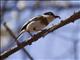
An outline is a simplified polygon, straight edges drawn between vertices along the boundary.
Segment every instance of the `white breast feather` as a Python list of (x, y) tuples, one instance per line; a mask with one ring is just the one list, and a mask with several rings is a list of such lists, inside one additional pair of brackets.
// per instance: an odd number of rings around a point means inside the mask
[[(39, 31), (43, 29), (43, 28), (47, 26), (41, 24), (40, 21), (34, 21), (30, 23), (29, 23), (26, 28), (28, 31), (33, 32)], [(36, 30), (34, 30), (35, 27)]]

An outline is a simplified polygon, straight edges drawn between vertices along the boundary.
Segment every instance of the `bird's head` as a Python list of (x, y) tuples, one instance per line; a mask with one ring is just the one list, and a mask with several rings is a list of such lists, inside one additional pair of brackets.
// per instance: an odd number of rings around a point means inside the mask
[(60, 20), (60, 16), (57, 16), (55, 15), (51, 12), (45, 12), (44, 15), (49, 15), (47, 16), (54, 18), (52, 19), (59, 18)]

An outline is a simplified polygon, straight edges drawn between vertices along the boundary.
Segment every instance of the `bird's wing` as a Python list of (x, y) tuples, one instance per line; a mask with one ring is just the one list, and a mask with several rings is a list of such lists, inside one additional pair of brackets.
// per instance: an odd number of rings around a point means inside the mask
[(43, 16), (40, 16), (33, 18), (28, 22), (25, 23), (22, 27), (20, 31), (24, 30), (29, 23), (33, 21), (42, 20), (43, 18)]

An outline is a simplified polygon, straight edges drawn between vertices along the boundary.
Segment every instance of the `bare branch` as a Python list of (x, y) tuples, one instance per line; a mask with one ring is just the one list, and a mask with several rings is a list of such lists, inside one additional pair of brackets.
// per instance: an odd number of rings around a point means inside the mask
[(54, 26), (50, 27), (52, 28), (42, 30), (42, 31), (30, 38), (21, 43), (20, 42), (20, 46), (13, 47), (11, 50), (7, 51), (5, 51), (5, 52), (1, 54), (1, 58), (5, 59), (6, 58), (12, 54), (16, 52), (24, 47), (28, 45), (31, 45), (32, 43), (32, 42), (36, 41), (43, 36), (47, 35), (48, 33), (52, 32), (65, 25), (75, 21), (78, 19), (80, 19), (80, 11), (73, 14), (73, 15), (66, 19), (62, 21), (58, 24)]
[[(6, 23), (5, 21), (4, 25), (6, 29), (7, 29), (10, 34), (14, 39), (17, 44), (18, 47), (20, 43), (19, 41), (18, 41), (16, 36), (15, 35), (11, 30), (6, 24)], [(27, 53), (25, 54), (31, 59), (29, 60), (33, 60), (32, 56), (30, 55), (28, 51), (24, 48), (22, 48), (23, 52)]]

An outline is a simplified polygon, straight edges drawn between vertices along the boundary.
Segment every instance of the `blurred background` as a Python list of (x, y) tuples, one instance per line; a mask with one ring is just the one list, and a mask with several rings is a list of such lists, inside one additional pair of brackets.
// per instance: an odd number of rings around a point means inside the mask
[[(31, 1), (23, 1), (17, 0), (19, 1), (13, 0), (15, 1), (8, 0), (4, 0), (6, 1), (0, 1), (0, 17), (1, 17), (0, 21), (1, 27), (0, 32), (1, 30), (0, 38), (1, 36), (0, 44), (1, 42), (0, 52), (2, 53), (7, 50), (15, 46), (16, 44), (16, 43), (13, 37), (11, 36), (9, 31), (7, 30), (6, 29), (4, 25), (3, 24), (5, 21), (7, 24), (7, 25), (17, 37), (21, 28), (24, 23), (29, 21), (29, 19), (35, 16), (42, 15), (44, 12), (51, 11), (56, 15), (58, 15), (62, 18), (60, 19), (55, 19), (55, 21), (53, 21), (47, 26), (49, 27), (53, 25), (54, 23), (54, 25), (59, 23), (60, 21), (65, 19), (69, 17), (76, 12), (80, 11), (80, 1), (74, 1), (70, 0), (66, 1), (38, 1), (40, 0), (33, 1), (35, 0)], [(32, 58), (28, 57), (28, 53), (27, 55), (23, 50), (20, 50), (15, 53), (11, 55), (7, 58), (5, 60), (80, 60), (80, 19), (78, 20), (73, 23), (71, 23), (65, 26), (60, 28), (55, 31), (50, 33), (43, 38), (43, 37), (41, 38), (37, 41), (32, 43), (32, 45), (28, 46), (25, 47), (26, 51), (29, 53)], [(30, 37), (28, 34), (29, 33), (24, 33), (19, 39), (20, 43), (21, 42), (25, 40)]]

